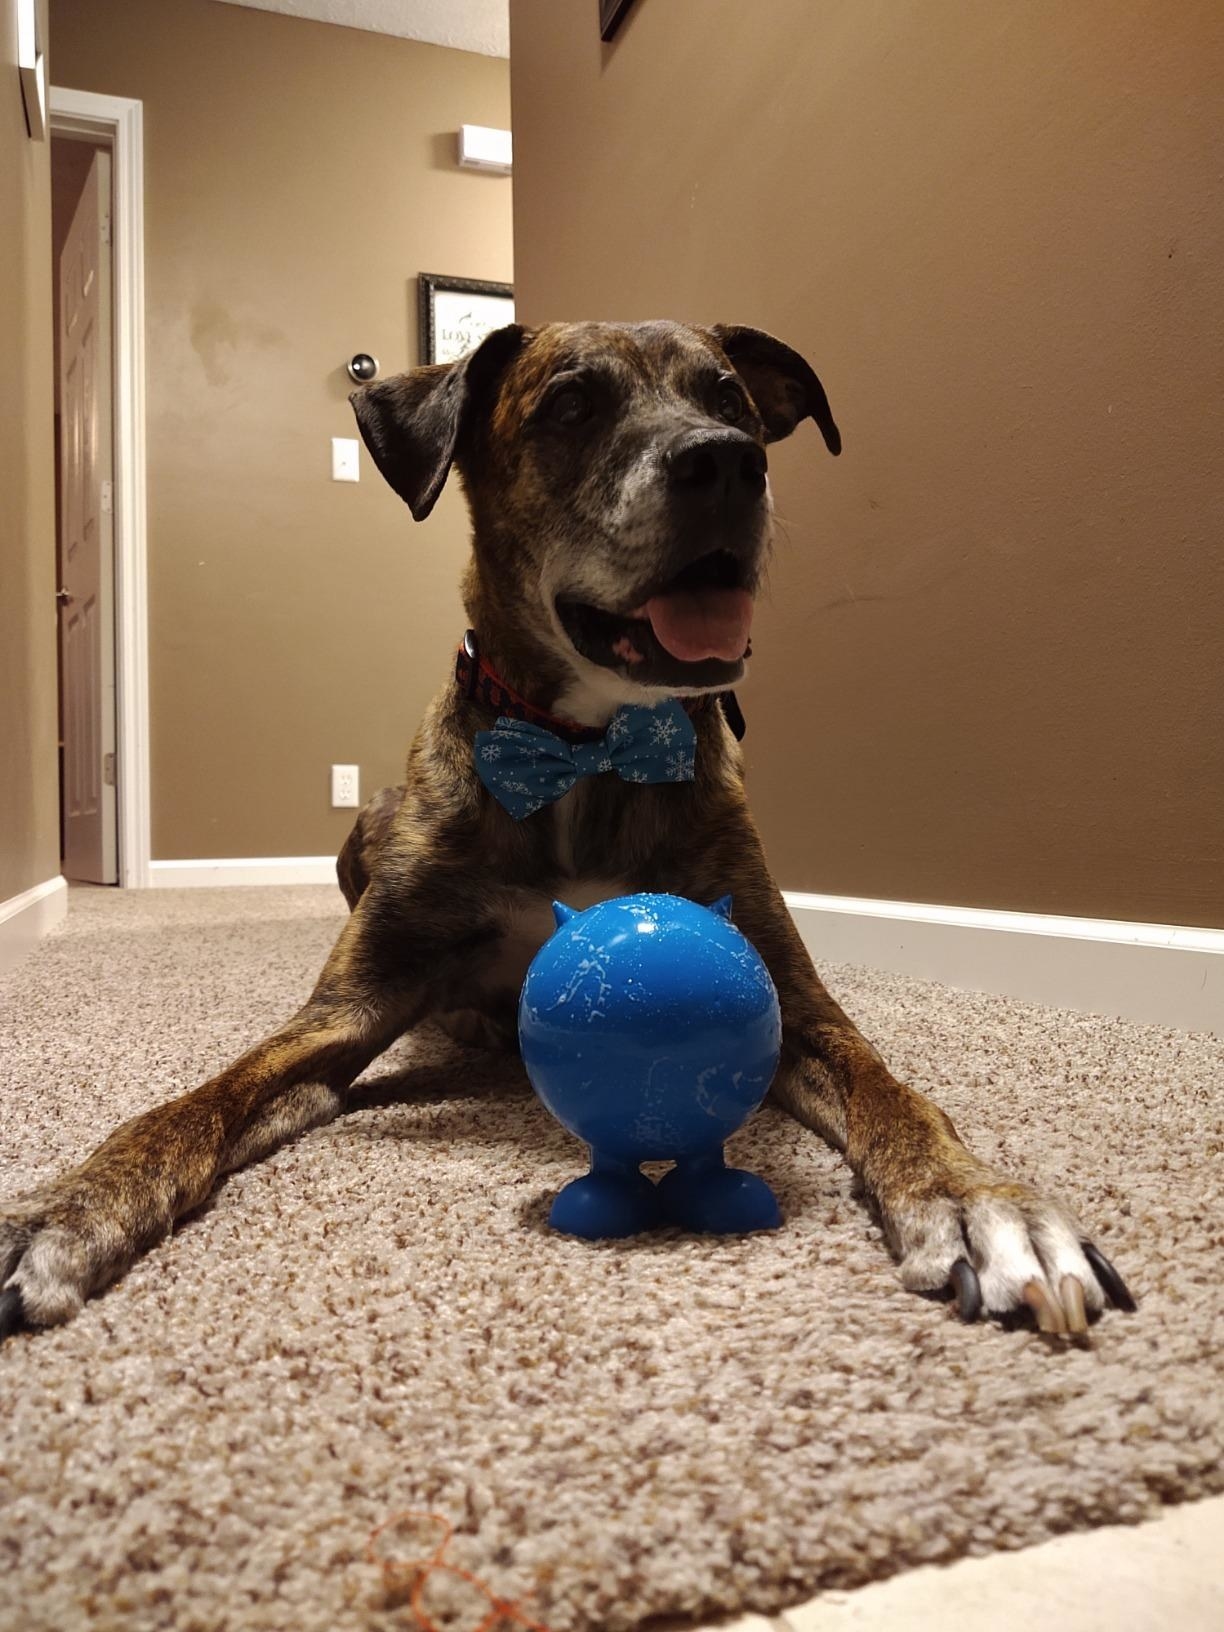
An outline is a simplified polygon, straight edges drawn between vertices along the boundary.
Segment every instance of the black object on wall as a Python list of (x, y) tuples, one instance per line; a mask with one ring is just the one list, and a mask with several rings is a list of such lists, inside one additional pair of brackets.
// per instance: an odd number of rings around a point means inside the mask
[(601, 38), (604, 42), (611, 40), (633, 1), (634, 0), (600, 0), (599, 7), (600, 31)]

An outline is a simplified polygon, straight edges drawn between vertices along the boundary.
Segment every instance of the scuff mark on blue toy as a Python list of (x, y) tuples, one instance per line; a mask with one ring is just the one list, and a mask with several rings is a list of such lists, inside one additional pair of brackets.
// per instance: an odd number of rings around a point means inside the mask
[[(758, 1176), (725, 1167), (722, 1144), (760, 1106), (777, 1067), (782, 1040), (777, 994), (762, 959), (732, 921), (729, 895), (707, 908), (675, 896), (647, 893), (607, 901), (581, 912), (554, 902), (555, 932), (528, 969), (520, 1000), (519, 1029), (523, 1060), (537, 1094), (555, 1116), (591, 1148), (591, 1172), (565, 1186), (554, 1202), (549, 1221), (560, 1231), (590, 1238), (625, 1236), (666, 1222), (718, 1234), (777, 1227), (781, 1217), (772, 1191)], [(677, 1164), (656, 1187), (639, 1170), (640, 1162), (671, 1159)]]

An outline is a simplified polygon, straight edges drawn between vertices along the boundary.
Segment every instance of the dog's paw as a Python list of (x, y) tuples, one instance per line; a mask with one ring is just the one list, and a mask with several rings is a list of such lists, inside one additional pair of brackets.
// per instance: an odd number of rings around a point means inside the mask
[(899, 1260), (902, 1282), (909, 1290), (954, 1298), (962, 1320), (973, 1321), (982, 1313), (1005, 1318), (1018, 1314), (1032, 1317), (1041, 1332), (1078, 1336), (1087, 1333), (1089, 1320), (1101, 1314), (1108, 1303), (1130, 1312), (1137, 1306), (1122, 1278), (1064, 1207), (1023, 1184), (1008, 1179), (975, 1162), (969, 1171), (949, 1173), (946, 1182), (925, 1188), (918, 1194), (896, 1199), (880, 1211), (889, 1242)]
[(60, 1325), (76, 1315), (86, 1298), (120, 1271), (130, 1256), (118, 1230), (104, 1208), (92, 1209), (68, 1181), (0, 1205), (0, 1341), (24, 1327)]

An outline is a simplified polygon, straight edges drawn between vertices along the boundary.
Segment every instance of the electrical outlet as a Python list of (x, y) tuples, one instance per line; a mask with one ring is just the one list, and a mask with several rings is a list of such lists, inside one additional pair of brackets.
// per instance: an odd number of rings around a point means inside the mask
[(350, 808), (357, 807), (359, 803), (359, 767), (355, 765), (345, 765), (333, 764), (331, 768), (331, 804), (333, 808)]

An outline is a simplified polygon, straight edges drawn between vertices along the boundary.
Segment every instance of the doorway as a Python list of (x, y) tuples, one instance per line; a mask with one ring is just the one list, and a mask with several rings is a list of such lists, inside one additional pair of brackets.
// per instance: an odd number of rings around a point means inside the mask
[(118, 882), (113, 499), (113, 332), (111, 232), (112, 184), (110, 143), (54, 134), (51, 141), (55, 415), (61, 871), (68, 880), (112, 885)]
[(138, 101), (51, 87), (52, 182), (57, 494), (57, 593), (60, 656), (61, 852), (64, 875), (73, 880), (144, 888), (150, 880), (147, 574), (145, 465), (142, 106)]

